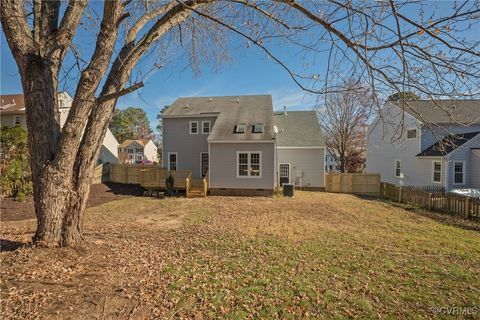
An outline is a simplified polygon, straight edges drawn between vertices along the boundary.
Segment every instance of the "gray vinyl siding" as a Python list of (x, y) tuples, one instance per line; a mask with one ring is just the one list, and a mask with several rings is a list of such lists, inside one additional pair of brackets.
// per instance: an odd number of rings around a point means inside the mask
[[(474, 177), (479, 177), (480, 175), (479, 169), (480, 165), (478, 162), (480, 162), (480, 157), (474, 154), (471, 148), (480, 148), (480, 137), (475, 138), (475, 140), (469, 143), (465, 146), (460, 147), (454, 152), (449, 155), (448, 160), (448, 178), (447, 182), (448, 190), (454, 189), (471, 188), (480, 188), (480, 184), (476, 180)], [(455, 161), (464, 161), (465, 178), (464, 185), (454, 184), (454, 165)]]
[(456, 134), (474, 132), (480, 132), (480, 124), (473, 124), (469, 126), (465, 126), (457, 124), (455, 125), (445, 125), (441, 128), (433, 129), (424, 126), (420, 129), (422, 130), (421, 137), (421, 143), (422, 151), (426, 149), (438, 141), (436, 139), (440, 139), (450, 134)]
[(470, 172), (467, 172), (471, 179), (471, 187), (476, 189), (480, 189), (480, 149), (471, 149), (471, 155)]
[[(275, 165), (275, 146), (273, 142), (269, 143), (210, 143), (210, 165), (209, 184), (211, 188), (227, 188), (250, 189), (274, 189)], [(261, 162), (262, 173), (260, 178), (247, 177), (237, 178), (237, 151), (245, 151), (256, 152), (261, 151), (262, 155)]]
[[(201, 169), (200, 154), (204, 152), (208, 152), (208, 141), (207, 143), (208, 134), (202, 134), (202, 121), (210, 121), (210, 130), (212, 130), (216, 117), (200, 117), (196, 118), (163, 118), (163, 166), (168, 166), (168, 153), (173, 152), (177, 152), (177, 169), (188, 169), (192, 170), (192, 178), (201, 178)], [(190, 121), (198, 121), (199, 134), (190, 134), (189, 125)]]
[[(277, 164), (286, 163), (290, 163), (290, 183), (294, 183), (296, 186), (311, 187), (324, 187), (325, 160), (325, 148), (317, 149), (283, 149), (277, 148)], [(298, 177), (298, 171), (303, 173), (302, 177)], [(279, 172), (278, 167), (276, 172)]]

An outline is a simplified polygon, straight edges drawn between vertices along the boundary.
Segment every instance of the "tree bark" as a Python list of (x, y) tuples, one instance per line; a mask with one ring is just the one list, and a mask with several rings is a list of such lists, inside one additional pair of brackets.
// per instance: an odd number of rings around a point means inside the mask
[(79, 231), (67, 232), (64, 227), (66, 220), (74, 220), (75, 212), (69, 210), (70, 202), (74, 199), (71, 184), (71, 170), (67, 167), (59, 168), (56, 153), (60, 138), (60, 125), (59, 120), (57, 86), (58, 65), (46, 58), (38, 56), (33, 56), (26, 63), (25, 71), (22, 75), (22, 81), (24, 92), (29, 140), (29, 147), (34, 193), (34, 203), (37, 220), (37, 229), (33, 239), (34, 243), (49, 246), (57, 246), (75, 243), (80, 237)]

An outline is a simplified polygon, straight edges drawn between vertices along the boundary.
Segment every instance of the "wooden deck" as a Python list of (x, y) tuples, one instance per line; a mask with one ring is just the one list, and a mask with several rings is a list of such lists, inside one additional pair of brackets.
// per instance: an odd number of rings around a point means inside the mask
[(167, 170), (166, 168), (156, 165), (138, 165), (110, 164), (110, 181), (112, 182), (128, 184), (138, 184), (147, 190), (166, 191), (166, 180), (171, 174), (174, 180), (174, 185), (173, 189), (179, 191), (185, 191), (187, 197), (206, 196), (208, 192), (208, 181), (206, 178), (202, 179), (192, 179), (191, 170)]

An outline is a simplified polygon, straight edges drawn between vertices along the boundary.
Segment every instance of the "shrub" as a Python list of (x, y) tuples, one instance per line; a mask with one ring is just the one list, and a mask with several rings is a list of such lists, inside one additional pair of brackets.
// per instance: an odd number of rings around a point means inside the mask
[(6, 127), (4, 126), (0, 128), (0, 143), (2, 150), (0, 154), (0, 189), (2, 195), (12, 195), (16, 197), (20, 194), (23, 194), (23, 198), (28, 195), (33, 193), (33, 186), (31, 180), (31, 174), (27, 141), (27, 134), (26, 130), (19, 126), (11, 127)]

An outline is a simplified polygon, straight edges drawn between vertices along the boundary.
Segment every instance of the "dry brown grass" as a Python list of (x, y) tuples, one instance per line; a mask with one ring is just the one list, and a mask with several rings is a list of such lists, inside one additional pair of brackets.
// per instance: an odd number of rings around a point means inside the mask
[[(478, 231), (467, 230), (431, 219), (382, 202), (365, 200), (349, 195), (300, 192), (295, 199), (215, 197), (203, 199), (174, 199), (132, 198), (111, 202), (88, 210), (85, 220), (85, 244), (78, 248), (46, 249), (22, 247), (14, 251), (1, 253), (1, 271), (2, 317), (14, 319), (102, 319), (181, 318), (278, 318), (339, 317), (372, 318), (390, 316), (396, 318), (434, 318), (431, 307), (480, 305), (480, 239)], [(12, 245), (28, 242), (34, 232), (35, 221), (2, 222), (2, 238)]]

